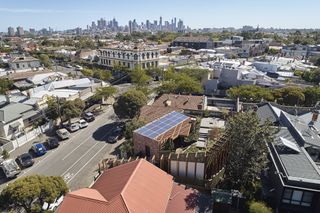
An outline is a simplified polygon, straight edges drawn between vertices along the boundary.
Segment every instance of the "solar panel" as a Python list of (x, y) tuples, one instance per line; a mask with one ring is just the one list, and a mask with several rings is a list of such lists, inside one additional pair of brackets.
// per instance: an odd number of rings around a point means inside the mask
[(136, 132), (149, 138), (154, 139), (160, 135), (166, 132), (189, 118), (189, 117), (183, 114), (174, 111), (140, 128), (135, 131)]
[(283, 145), (290, 149), (299, 153), (300, 153), (300, 150), (298, 146), (294, 143), (282, 137), (280, 137), (280, 140)]

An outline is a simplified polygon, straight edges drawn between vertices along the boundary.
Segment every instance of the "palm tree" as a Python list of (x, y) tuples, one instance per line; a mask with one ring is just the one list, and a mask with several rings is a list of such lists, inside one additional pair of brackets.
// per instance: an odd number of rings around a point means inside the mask
[(98, 100), (99, 99), (100, 99), (103, 101), (100, 103), (104, 104), (106, 99), (107, 99), (112, 96), (117, 92), (117, 89), (115, 87), (109, 86), (107, 87), (102, 87), (97, 89), (94, 98)]

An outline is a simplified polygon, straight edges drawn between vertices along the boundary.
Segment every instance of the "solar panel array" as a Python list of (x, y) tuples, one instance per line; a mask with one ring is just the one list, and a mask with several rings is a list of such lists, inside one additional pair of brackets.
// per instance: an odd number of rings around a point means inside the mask
[(134, 131), (140, 134), (149, 138), (154, 139), (160, 135), (166, 132), (179, 124), (189, 118), (189, 117), (183, 114), (174, 111), (164, 116), (159, 119), (152, 122)]

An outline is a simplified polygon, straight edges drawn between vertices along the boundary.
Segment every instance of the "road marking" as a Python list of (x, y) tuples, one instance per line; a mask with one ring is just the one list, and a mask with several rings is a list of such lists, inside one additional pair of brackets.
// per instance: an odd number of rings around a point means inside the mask
[[(83, 144), (86, 142), (87, 142), (87, 140), (91, 137), (93, 136), (91, 135), (88, 137), (80, 144), (67, 155), (61, 160), (65, 160), (67, 158), (75, 151)], [(114, 128), (112, 128), (105, 134), (109, 134)], [(104, 136), (99, 140), (103, 140), (105, 136), (104, 134)], [(112, 123), (111, 121), (110, 123)]]
[(81, 172), (84, 167), (88, 165), (88, 163), (100, 153), (108, 144), (105, 144), (96, 154), (89, 159), (89, 161), (87, 161), (87, 163), (82, 166), (71, 178), (72, 179), (69, 179), (66, 183), (68, 184), (71, 180), (72, 182), (73, 178), (79, 174), (79, 172)]
[[(81, 158), (80, 158), (67, 169), (61, 176), (63, 176), (76, 164), (83, 158), (85, 157), (88, 152), (92, 150), (95, 146), (99, 145), (99, 143), (97, 143), (88, 150), (87, 151), (87, 152), (83, 154)], [(112, 129), (108, 131), (100, 140), (103, 140), (109, 133)], [(104, 146), (108, 144), (106, 142), (106, 144)]]
[(74, 174), (72, 173), (67, 173), (67, 174), (63, 176), (64, 181), (66, 182), (71, 178), (72, 178)]

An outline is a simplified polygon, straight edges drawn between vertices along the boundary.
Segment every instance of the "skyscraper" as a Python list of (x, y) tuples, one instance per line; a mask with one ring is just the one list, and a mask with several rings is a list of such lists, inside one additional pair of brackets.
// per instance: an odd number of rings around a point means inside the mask
[(15, 35), (15, 32), (13, 27), (9, 27), (8, 30), (8, 36), (12, 37), (13, 36)]
[(131, 34), (133, 31), (133, 25), (131, 20), (130, 19), (128, 26), (129, 24), (129, 33)]
[(24, 35), (24, 31), (22, 27), (18, 26), (20, 27), (17, 27), (17, 36), (23, 36)]
[(160, 32), (162, 29), (162, 17), (160, 15), (159, 28)]

